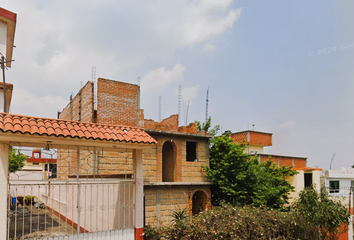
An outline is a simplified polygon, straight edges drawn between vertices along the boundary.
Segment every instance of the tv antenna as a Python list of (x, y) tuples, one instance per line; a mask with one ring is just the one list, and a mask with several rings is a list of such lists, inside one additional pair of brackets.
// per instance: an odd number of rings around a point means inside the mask
[(336, 153), (333, 153), (330, 164), (330, 171), (331, 169), (333, 160), (336, 155)]
[(208, 86), (206, 97), (206, 103), (205, 118), (205, 123), (209, 122), (208, 121), (208, 105), (209, 99), (208, 98), (209, 92), (209, 88)]
[(180, 123), (181, 109), (181, 95), (182, 87), (183, 86), (179, 85), (178, 92), (178, 127)]

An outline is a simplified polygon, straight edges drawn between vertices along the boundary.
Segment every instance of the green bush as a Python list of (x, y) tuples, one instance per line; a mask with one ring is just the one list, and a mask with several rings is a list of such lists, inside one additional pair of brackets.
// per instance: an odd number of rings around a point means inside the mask
[[(201, 213), (197, 215), (173, 221), (172, 224), (163, 228), (155, 229), (148, 226), (149, 234), (150, 239), (189, 239), (193, 240), (200, 239), (234, 239), (241, 240), (245, 239), (284, 240), (300, 239), (304, 240), (309, 239), (318, 239), (318, 230), (310, 225), (295, 211), (282, 212), (282, 211), (264, 208), (259, 208), (247, 206), (238, 208), (228, 205), (224, 205), (220, 207), (215, 207), (211, 210)], [(153, 231), (156, 238), (151, 238)]]

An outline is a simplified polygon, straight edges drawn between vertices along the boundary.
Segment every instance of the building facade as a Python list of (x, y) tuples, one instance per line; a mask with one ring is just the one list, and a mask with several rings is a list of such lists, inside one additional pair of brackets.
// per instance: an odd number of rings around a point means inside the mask
[(268, 154), (264, 153), (264, 148), (267, 147), (272, 146), (272, 133), (268, 133), (264, 132), (247, 130), (242, 132), (230, 133), (233, 140), (238, 143), (242, 143), (246, 145), (245, 152), (251, 155), (257, 155), (259, 162), (263, 162), (269, 160), (275, 163), (279, 167), (286, 166), (291, 168), (299, 173), (293, 176), (289, 176), (287, 179), (292, 186), (294, 186), (294, 192), (290, 192), (290, 202), (299, 195), (297, 194), (306, 187), (310, 187), (312, 185), (319, 190), (321, 186), (320, 179), (322, 169), (318, 168), (313, 168), (307, 167), (307, 157), (289, 156), (272, 154)]
[[(210, 185), (202, 168), (209, 165), (209, 156), (208, 151), (210, 135), (203, 132), (197, 132), (196, 124), (192, 123), (187, 126), (178, 126), (178, 115), (173, 115), (159, 122), (144, 118), (144, 111), (140, 107), (140, 89), (138, 85), (98, 78), (96, 86), (93, 82), (87, 82), (75, 97), (71, 97), (67, 106), (58, 114), (58, 118), (62, 119), (111, 125), (119, 125), (143, 128), (152, 137), (157, 140), (157, 144), (143, 150), (144, 182), (144, 191), (145, 225), (159, 226), (170, 223), (172, 219), (173, 210), (186, 209), (192, 214), (211, 207)], [(91, 177), (106, 177), (110, 175), (116, 175), (128, 177), (134, 174), (132, 170), (132, 155), (124, 151), (111, 153), (97, 148), (93, 154), (89, 151), (81, 154), (80, 159), (84, 159), (80, 163), (81, 174)], [(58, 167), (57, 179), (67, 179), (74, 176), (77, 165), (75, 151), (58, 151), (58, 157), (57, 161)]]

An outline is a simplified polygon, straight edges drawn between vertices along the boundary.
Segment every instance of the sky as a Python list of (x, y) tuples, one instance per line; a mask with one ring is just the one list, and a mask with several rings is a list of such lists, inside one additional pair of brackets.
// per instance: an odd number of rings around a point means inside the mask
[[(17, 22), (12, 67), (6, 71), (6, 81), (15, 84), (10, 112), (23, 115), (54, 118), (67, 104), (71, 94), (76, 94), (82, 85), (96, 76), (141, 85), (141, 103), (146, 119), (159, 120), (159, 97), (161, 97), (161, 119), (178, 113), (179, 86), (181, 86), (181, 123), (205, 120), (207, 90), (209, 89), (209, 102), (208, 113), (212, 118), (212, 125), (220, 124), (222, 130), (235, 132), (249, 129), (273, 133), (273, 146), (265, 149), (266, 154), (281, 154), (308, 158), (308, 166), (329, 169), (331, 158), (335, 154), (331, 168), (350, 167), (354, 164), (352, 149), (354, 145), (354, 2), (350, 0), (267, 0), (150, 0), (146, 1), (92, 0), (2, 0), (0, 6), (17, 14)], [(96, 69), (94, 76), (91, 69), (94, 65)]]

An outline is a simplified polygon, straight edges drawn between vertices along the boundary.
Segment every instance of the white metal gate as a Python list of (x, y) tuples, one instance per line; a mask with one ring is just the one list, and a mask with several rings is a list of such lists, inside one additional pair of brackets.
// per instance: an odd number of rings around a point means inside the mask
[[(58, 159), (58, 178), (41, 180), (47, 175), (44, 168), (36, 180), (26, 180), (34, 178), (32, 173), (26, 176), (27, 172), (16, 180), (9, 180), (8, 191), (7, 240), (23, 239), (53, 239), (57, 240), (82, 239), (116, 239), (121, 240), (134, 239), (135, 207), (135, 181), (131, 177), (130, 164), (132, 155), (131, 151), (113, 154), (87, 150), (75, 153), (71, 150), (59, 151), (57, 153)], [(112, 174), (106, 174), (104, 179), (98, 170), (107, 172), (112, 168)], [(114, 178), (114, 173), (125, 176), (125, 178)]]

